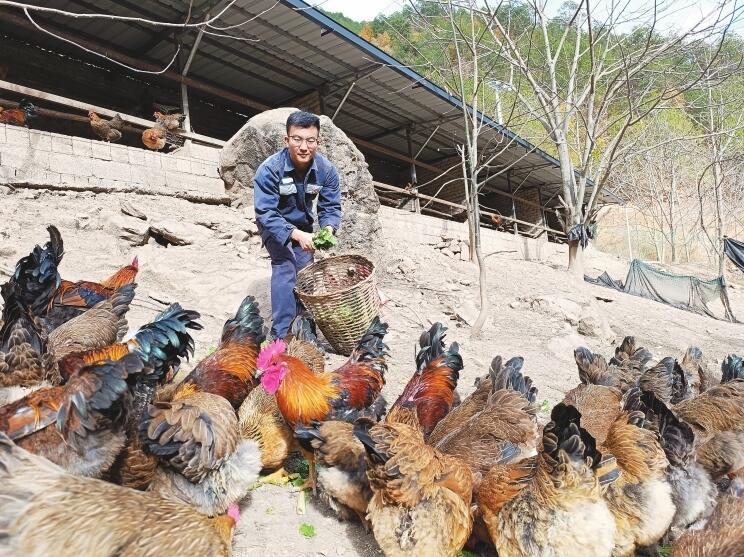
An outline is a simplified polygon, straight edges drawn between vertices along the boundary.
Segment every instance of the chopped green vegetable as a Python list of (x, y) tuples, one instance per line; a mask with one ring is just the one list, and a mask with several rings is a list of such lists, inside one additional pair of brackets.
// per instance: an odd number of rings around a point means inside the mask
[(315, 536), (316, 532), (314, 526), (310, 524), (306, 523), (302, 523), (299, 527), (299, 533), (303, 536), (307, 538), (311, 538)]
[(476, 556), (472, 553), (468, 551), (463, 549), (458, 552), (457, 557), (474, 557)]
[(540, 412), (545, 413), (549, 413), (552, 409), (552, 407), (550, 403), (546, 398), (542, 403), (540, 407)]
[(215, 345), (211, 345), (207, 350), (207, 351), (206, 355), (210, 355), (216, 351), (217, 350), (217, 346)]
[(300, 490), (296, 506), (296, 515), (305, 515), (307, 511), (307, 490)]
[(658, 546), (657, 549), (657, 553), (659, 556), (666, 557), (670, 555), (671, 555), (672, 547), (670, 546)]
[(274, 509), (270, 506), (268, 506), (265, 510), (265, 514), (270, 515), (271, 515), (274, 513)]
[(331, 231), (327, 228), (320, 228), (313, 236), (313, 244), (316, 250), (327, 250), (337, 245), (338, 241)]

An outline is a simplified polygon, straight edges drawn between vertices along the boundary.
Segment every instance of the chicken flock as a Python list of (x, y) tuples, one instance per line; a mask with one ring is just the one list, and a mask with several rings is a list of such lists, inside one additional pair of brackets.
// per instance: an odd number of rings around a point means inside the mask
[(182, 361), (193, 356), (200, 314), (175, 302), (130, 335), (126, 315), (136, 293), (137, 259), (102, 281), (64, 281), (58, 271), (65, 249), (58, 229), (48, 226), (49, 240), (18, 261), (13, 276), (0, 288), (4, 302), (0, 330), (0, 555), (230, 556), (233, 529), (240, 518), (239, 505), (263, 470), (262, 481), (283, 481), (287, 456), (298, 450), (308, 459), (310, 472), (306, 483), (342, 520), (359, 521), (371, 531), (386, 556), (457, 556), (464, 548), (493, 547), (500, 557), (553, 557), (654, 555), (660, 546), (672, 545), (672, 556), (741, 556), (744, 539), (744, 361), (733, 354), (723, 360), (721, 381), (710, 375), (699, 348), (657, 361), (629, 335), (609, 359), (581, 347), (574, 351), (579, 383), (551, 410), (549, 423), (539, 423), (538, 388), (523, 372), (523, 358), (496, 356), (464, 400), (455, 392), (464, 363), (457, 342), (445, 343), (446, 328), (439, 322), (422, 332), (410, 379), (389, 410), (381, 395), (387, 369), (386, 324), (376, 317), (343, 366), (326, 370), (323, 349), (307, 316), (299, 315), (286, 338), (267, 342), (257, 301), (248, 295), (225, 324), (215, 350), (195, 365), (182, 381), (173, 381)]

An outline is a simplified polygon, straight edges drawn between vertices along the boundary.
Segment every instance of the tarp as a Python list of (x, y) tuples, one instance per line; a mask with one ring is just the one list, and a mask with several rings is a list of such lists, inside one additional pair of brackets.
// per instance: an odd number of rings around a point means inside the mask
[(688, 275), (677, 275), (657, 269), (635, 258), (631, 263), (625, 282), (612, 279), (607, 272), (602, 273), (598, 278), (584, 276), (587, 282), (611, 288), (626, 293), (654, 300), (671, 306), (718, 319), (736, 322), (729, 303), (724, 278), (720, 277), (710, 280), (704, 280)]
[(744, 243), (730, 238), (724, 238), (724, 252), (728, 257), (740, 270), (744, 272)]

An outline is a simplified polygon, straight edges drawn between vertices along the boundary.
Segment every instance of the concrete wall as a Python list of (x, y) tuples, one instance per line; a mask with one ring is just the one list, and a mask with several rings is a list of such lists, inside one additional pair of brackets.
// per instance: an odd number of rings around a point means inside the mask
[(199, 145), (184, 147), (169, 154), (128, 146), (8, 125), (0, 124), (0, 183), (15, 183), (69, 184), (73, 186), (104, 186), (116, 189), (133, 186), (156, 189), (192, 190), (211, 194), (224, 194), (224, 185), (217, 172), (220, 149)]
[[(381, 222), (386, 235), (392, 235), (410, 242), (418, 244), (438, 244), (445, 237), (467, 242), (469, 236), (468, 232), (467, 223), (460, 223), (382, 206), (379, 213)], [(565, 245), (548, 242), (543, 235), (540, 239), (533, 239), (525, 237), (483, 228), (481, 232), (483, 249), (486, 254), (496, 251), (507, 250), (515, 250), (522, 258), (530, 260), (546, 260), (557, 254), (565, 254), (567, 249)]]

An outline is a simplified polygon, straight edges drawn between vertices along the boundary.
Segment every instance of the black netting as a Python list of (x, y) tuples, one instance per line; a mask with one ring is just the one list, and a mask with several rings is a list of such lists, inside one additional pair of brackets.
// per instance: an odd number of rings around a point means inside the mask
[(605, 272), (597, 278), (585, 277), (587, 282), (615, 289), (619, 291), (650, 299), (682, 309), (722, 320), (737, 322), (731, 310), (723, 277), (710, 280), (704, 280), (688, 275), (677, 275), (659, 270), (637, 259), (632, 261), (625, 282), (613, 279)]
[(728, 257), (740, 270), (744, 271), (744, 242), (743, 242), (729, 238), (724, 238), (724, 252)]

